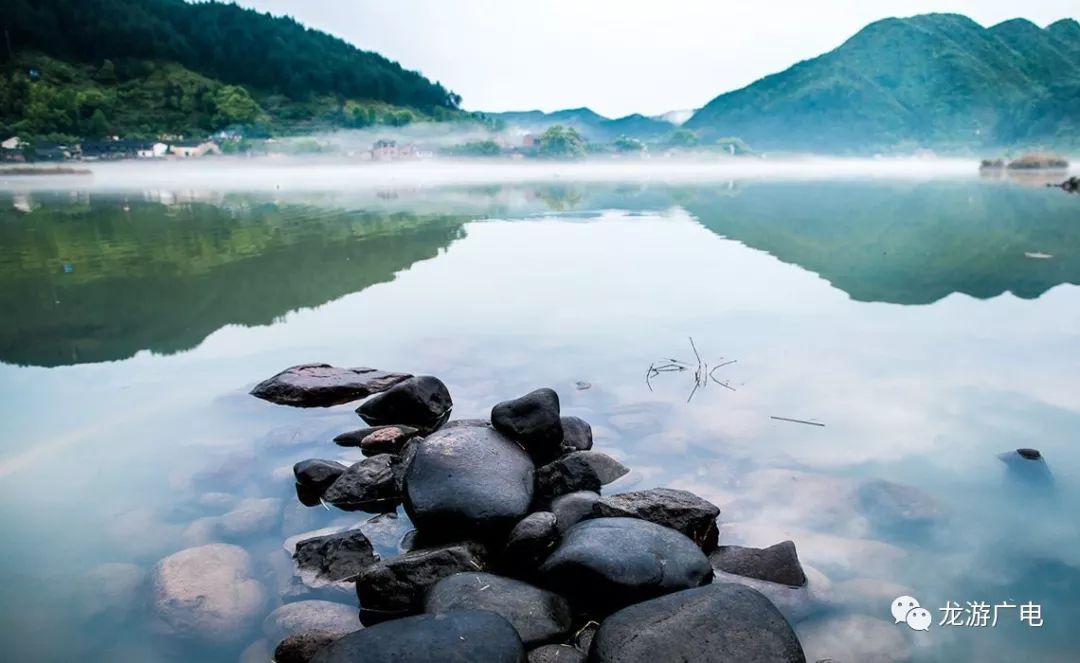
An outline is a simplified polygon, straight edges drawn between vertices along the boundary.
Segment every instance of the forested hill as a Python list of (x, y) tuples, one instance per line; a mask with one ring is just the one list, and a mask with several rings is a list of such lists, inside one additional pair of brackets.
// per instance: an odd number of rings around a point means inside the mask
[(902, 19), (892, 18), (872, 23), (834, 50), (712, 100), (683, 126), (702, 134), (737, 135), (757, 147), (788, 150), (857, 151), (895, 147), (969, 148), (1018, 145), (1080, 146), (1080, 25), (1070, 18), (1042, 28), (1019, 18), (988, 28), (957, 14), (931, 14)]
[(290, 18), (280, 18), (216, 1), (191, 4), (182, 0), (4, 0), (0, 17), (12, 49), (34, 49), (65, 59), (97, 64), (106, 59), (132, 58), (171, 61), (210, 78), (298, 98), (311, 94), (333, 93), (346, 98), (372, 99), (400, 106), (456, 108), (461, 99), (441, 86), (375, 53), (364, 51), (328, 34), (305, 27)]

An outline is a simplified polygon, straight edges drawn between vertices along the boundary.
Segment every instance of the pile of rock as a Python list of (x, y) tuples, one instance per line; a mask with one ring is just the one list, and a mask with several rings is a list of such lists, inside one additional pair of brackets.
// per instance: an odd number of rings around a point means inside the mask
[[(619, 461), (593, 448), (591, 427), (581, 419), (561, 416), (558, 394), (545, 388), (493, 406), (490, 420), (448, 421), (453, 401), (443, 383), (435, 377), (419, 376), (398, 380), (364, 402), (357, 411), (370, 427), (338, 436), (336, 443), (359, 447), (367, 457), (350, 467), (320, 459), (303, 460), (294, 467), (299, 496), (308, 504), (328, 503), (346, 509), (385, 511), (401, 504), (416, 529), (408, 535), (406, 553), (380, 560), (361, 531), (353, 530), (298, 542), (294, 558), (302, 571), (332, 582), (354, 582), (360, 610), (360, 624), (348, 635), (318, 631), (293, 634), (281, 642), (274, 657), (280, 663), (299, 661), (549, 661), (805, 661), (801, 645), (784, 616), (766, 596), (746, 584), (757, 582), (806, 585), (806, 579), (790, 541), (764, 550), (718, 546), (717, 507), (689, 492), (664, 487), (601, 497), (601, 488), (629, 472)], [(714, 582), (714, 568), (746, 583)]]

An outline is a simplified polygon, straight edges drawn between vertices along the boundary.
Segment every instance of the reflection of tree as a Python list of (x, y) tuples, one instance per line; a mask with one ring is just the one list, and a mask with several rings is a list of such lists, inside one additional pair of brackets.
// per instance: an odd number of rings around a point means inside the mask
[[(1009, 291), (1022, 298), (1035, 298), (1060, 283), (1080, 284), (1080, 234), (1075, 231), (1077, 205), (1059, 192), (988, 183), (879, 184), (863, 182), (791, 182), (749, 185), (734, 197), (725, 191), (701, 188), (682, 201), (683, 206), (711, 231), (815, 272), (858, 301), (877, 301), (904, 304), (928, 304), (956, 292), (987, 299)], [(1054, 254), (1050, 260), (1032, 260), (1024, 254), (1039, 251)]]
[(62, 207), (49, 203), (28, 214), (0, 211), (0, 241), (15, 261), (0, 263), (0, 303), (6, 319), (0, 330), (0, 361), (48, 366), (126, 358), (143, 348), (166, 354), (188, 349), (225, 324), (264, 325), (292, 310), (316, 306), (386, 280), (418, 261), (431, 258), (462, 234), (463, 219), (432, 215), (350, 213), (312, 208), (243, 203), (220, 207), (200, 203), (167, 207), (159, 204), (94, 200), (90, 206)]
[(552, 185), (539, 188), (536, 191), (536, 196), (542, 200), (547, 205), (548, 209), (556, 211), (565, 211), (577, 208), (583, 199), (583, 194), (571, 185)]

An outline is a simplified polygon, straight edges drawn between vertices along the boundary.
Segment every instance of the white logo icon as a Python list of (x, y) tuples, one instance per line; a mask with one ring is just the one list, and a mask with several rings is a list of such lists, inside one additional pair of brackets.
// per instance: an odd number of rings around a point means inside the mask
[(911, 629), (921, 631), (928, 631), (933, 620), (930, 611), (921, 607), (918, 600), (910, 596), (899, 596), (891, 602), (891, 613), (896, 623), (906, 623)]

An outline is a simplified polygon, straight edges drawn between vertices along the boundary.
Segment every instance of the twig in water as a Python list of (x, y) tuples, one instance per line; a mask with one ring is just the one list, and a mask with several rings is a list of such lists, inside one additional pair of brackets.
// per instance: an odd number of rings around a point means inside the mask
[(711, 367), (707, 362), (703, 361), (693, 338), (689, 337), (689, 341), (696, 360), (696, 368), (693, 364), (674, 358), (664, 359), (651, 363), (646, 372), (645, 378), (648, 389), (653, 392), (651, 379), (663, 373), (688, 371), (694, 366), (694, 384), (687, 400), (688, 404), (700, 388), (706, 387), (710, 381), (732, 391), (736, 390), (728, 383), (720, 380), (714, 375), (717, 369), (736, 363), (737, 359), (721, 363)]
[(771, 419), (803, 424), (821, 427), (825, 427), (824, 423), (817, 422), (798, 419), (790, 418), (778, 416), (770, 416)]

